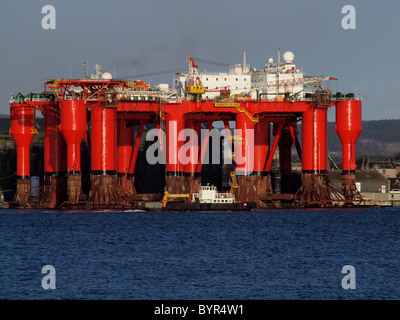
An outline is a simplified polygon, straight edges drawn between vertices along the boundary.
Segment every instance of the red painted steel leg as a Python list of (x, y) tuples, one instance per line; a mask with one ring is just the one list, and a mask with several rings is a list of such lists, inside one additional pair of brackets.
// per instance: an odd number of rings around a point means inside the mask
[(270, 146), (270, 122), (261, 121), (254, 124), (254, 171), (252, 175), (253, 182), (252, 183), (256, 189), (255, 191), (257, 196), (255, 199), (259, 206), (264, 207), (265, 203), (260, 200), (260, 196), (265, 196), (272, 193), (271, 181), (271, 177), (270, 172), (265, 171), (264, 169)]
[(60, 130), (60, 119), (56, 113), (48, 111), (44, 113), (44, 169), (45, 173), (44, 177), (43, 204), (45, 208), (54, 208), (66, 200), (65, 194), (66, 194), (65, 174), (67, 170), (66, 155), (66, 145)]
[[(240, 113), (236, 115), (236, 128), (241, 138), (236, 144), (235, 153), (235, 162), (236, 167), (235, 170), (238, 187), (236, 191), (236, 200), (240, 202), (259, 202), (257, 187), (254, 183), (255, 177), (253, 174), (255, 165), (254, 156), (255, 152), (254, 139), (254, 125), (250, 118), (245, 113)], [(258, 161), (256, 165), (259, 165)]]
[(35, 128), (35, 108), (24, 106), (17, 104), (10, 108), (10, 132), (16, 145), (17, 151), (17, 180), (16, 201), (22, 206), (26, 206), (30, 193), (30, 146), (34, 137), (37, 132)]
[(84, 100), (60, 100), (61, 126), (61, 132), (67, 144), (67, 189), (68, 201), (70, 205), (76, 205), (79, 201), (84, 199), (84, 195), (82, 194), (81, 181), (81, 166), (80, 145), (87, 131), (87, 110)]
[(184, 166), (184, 170), (185, 188), (184, 192), (189, 194), (191, 199), (193, 193), (199, 193), (199, 186), (201, 182), (201, 173), (196, 172), (197, 165), (199, 158), (199, 137), (198, 126), (194, 120), (187, 120), (187, 124), (186, 127), (188, 130), (189, 137), (187, 137), (187, 141), (184, 146), (187, 146), (186, 154), (188, 162)]
[(344, 195), (346, 205), (351, 205), (355, 199), (355, 184), (356, 180), (355, 173), (356, 164), (355, 145), (358, 138), (362, 130), (361, 104), (361, 100), (342, 100), (336, 102), (336, 122), (335, 129), (342, 143), (342, 188)]
[(117, 166), (118, 184), (124, 189), (127, 194), (135, 194), (136, 192), (134, 186), (133, 177), (128, 174), (130, 160), (132, 156), (133, 146), (133, 133), (134, 129), (133, 125), (129, 121), (124, 118), (122, 118), (117, 121)]
[(298, 192), (301, 202), (308, 206), (327, 206), (331, 205), (332, 196), (329, 186), (329, 178), (327, 170), (327, 108), (318, 107), (320, 108), (310, 108), (310, 110), (303, 113), (302, 123), (303, 129), (302, 169), (302, 186)]
[(92, 164), (91, 187), (89, 199), (95, 207), (105, 207), (119, 205), (122, 203), (122, 195), (120, 194), (116, 180), (116, 170), (117, 166), (116, 161), (116, 108), (112, 106), (95, 105), (91, 109), (91, 128), (92, 132), (91, 141), (91, 160)]
[(184, 193), (184, 168), (183, 164), (179, 161), (178, 157), (178, 153), (183, 144), (183, 141), (179, 141), (178, 136), (180, 132), (184, 129), (184, 118), (183, 114), (181, 110), (177, 110), (173, 113), (166, 113), (166, 139), (167, 143), (166, 150), (166, 190), (171, 194), (180, 194)]

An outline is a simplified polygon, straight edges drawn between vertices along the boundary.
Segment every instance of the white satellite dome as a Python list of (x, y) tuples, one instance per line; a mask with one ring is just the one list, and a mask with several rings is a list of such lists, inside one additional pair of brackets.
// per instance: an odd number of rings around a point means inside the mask
[(293, 62), (294, 58), (294, 53), (290, 51), (286, 51), (283, 55), (283, 58), (286, 64), (291, 64)]
[(102, 72), (101, 79), (106, 80), (111, 80), (113, 78), (112, 74), (108, 72), (104, 72), (103, 74)]
[(270, 63), (268, 64), (273, 64), (273, 58), (269, 58), (268, 62)]

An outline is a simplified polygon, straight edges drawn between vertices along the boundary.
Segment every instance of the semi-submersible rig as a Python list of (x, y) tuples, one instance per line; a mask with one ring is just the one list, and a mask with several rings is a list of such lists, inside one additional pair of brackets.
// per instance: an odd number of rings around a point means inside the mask
[[(190, 203), (201, 186), (201, 173), (214, 121), (222, 122), (231, 150), (233, 160), (237, 152), (245, 156), (242, 161), (233, 161), (235, 168), (230, 174), (232, 194), (236, 203), (253, 203), (256, 207), (297, 206), (308, 207), (351, 206), (360, 200), (355, 185), (355, 145), (361, 130), (361, 99), (359, 95), (335, 93), (321, 86), (322, 81), (335, 78), (306, 76), (293, 64), (294, 54), (289, 51), (283, 54), (283, 62), (270, 59), (263, 69), (251, 69), (246, 63), (245, 52), (242, 64), (229, 66), (229, 73), (202, 73), (192, 57), (187, 57), (188, 73), (175, 73), (173, 89), (162, 83), (152, 88), (145, 82), (116, 79), (108, 72), (102, 73), (96, 64), (95, 73), (87, 77), (85, 65), (84, 77), (80, 79), (60, 79), (44, 80), (44, 93), (13, 95), (10, 101), (10, 131), (17, 148), (17, 183), (13, 206), (24, 208), (105, 208), (111, 209), (138, 208), (163, 208), (176, 201)], [(153, 141), (158, 141), (159, 151), (165, 155), (165, 194), (137, 193), (135, 187), (135, 169), (144, 126), (151, 123), (160, 133)], [(327, 125), (327, 111), (334, 106), (336, 110), (336, 131), (342, 143), (342, 190), (330, 186), (328, 172)], [(42, 187), (31, 195), (30, 158), (30, 145), (37, 131), (35, 124), (36, 109), (44, 116), (44, 174)], [(279, 173), (282, 180), (292, 175), (292, 149), (293, 145), (302, 164), (301, 186), (293, 193), (274, 190), (271, 181), (271, 167), (276, 151), (279, 156)], [(81, 148), (83, 144), (90, 152), (90, 190), (84, 194), (82, 187), (82, 176)], [(187, 162), (176, 156), (189, 139), (178, 134), (184, 129), (189, 129), (193, 135)], [(299, 121), (302, 127), (300, 140), (297, 128)], [(201, 127), (209, 129), (204, 136), (200, 134)]]

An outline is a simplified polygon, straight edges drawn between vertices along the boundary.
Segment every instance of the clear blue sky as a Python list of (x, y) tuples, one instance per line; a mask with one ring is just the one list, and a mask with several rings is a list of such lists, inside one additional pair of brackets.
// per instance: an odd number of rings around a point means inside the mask
[[(42, 92), (44, 88), (41, 80), (65, 77), (83, 77), (82, 62), (86, 61), (90, 73), (95, 63), (101, 64), (104, 71), (116, 72), (117, 77), (170, 70), (186, 70), (186, 53), (194, 57), (231, 64), (241, 63), (244, 49), (247, 54), (247, 64), (261, 69), (271, 56), (276, 60), (277, 49), (294, 51), (296, 65), (308, 75), (327, 75), (340, 79), (329, 84), (333, 91), (363, 93), (363, 120), (400, 119), (399, 39), (400, 21), (400, 1), (394, 0), (375, 1), (295, 0), (270, 1), (264, 0), (114, 0), (61, 1), (57, 0), (2, 0), (0, 12), (0, 73), (0, 113), (9, 114), (9, 98), (12, 93)], [(56, 30), (44, 30), (41, 26), (43, 5), (52, 4), (56, 10)], [(356, 10), (356, 30), (346, 30), (342, 28), (342, 6), (352, 4)], [(140, 78), (153, 84), (160, 83), (172, 83), (173, 73)], [(199, 63), (200, 67), (213, 71), (226, 71), (221, 67)], [(330, 113), (330, 119), (334, 118), (333, 109)]]

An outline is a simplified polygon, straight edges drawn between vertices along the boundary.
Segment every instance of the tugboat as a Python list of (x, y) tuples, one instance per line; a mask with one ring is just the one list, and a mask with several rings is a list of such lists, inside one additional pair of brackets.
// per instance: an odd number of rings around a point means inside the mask
[[(199, 193), (193, 193), (191, 200), (188, 194), (184, 195), (171, 195), (165, 192), (162, 203), (162, 210), (167, 211), (243, 211), (248, 211), (256, 207), (256, 202), (236, 202), (233, 193), (219, 193), (217, 189), (214, 185), (208, 184), (204, 186), (200, 184), (199, 189)], [(186, 202), (175, 202), (169, 201), (178, 197), (181, 198), (186, 198)]]
[(235, 199), (232, 193), (218, 193), (217, 188), (213, 185), (208, 184), (205, 186), (200, 185), (199, 189), (199, 193), (193, 193), (192, 198), (192, 202), (197, 203), (213, 203), (217, 204), (224, 203), (234, 203)]

